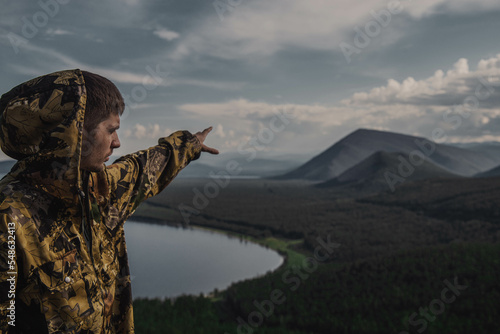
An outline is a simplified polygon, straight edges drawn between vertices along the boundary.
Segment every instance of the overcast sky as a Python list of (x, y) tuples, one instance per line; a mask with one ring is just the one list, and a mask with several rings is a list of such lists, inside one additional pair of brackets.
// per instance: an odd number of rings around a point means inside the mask
[(225, 153), (255, 147), (262, 155), (298, 153), (312, 155), (319, 153), (357, 128), (370, 128), (430, 137), (435, 129), (443, 128), (447, 142), (500, 141), (500, 0), (421, 0), (417, 1), (343, 0), (184, 0), (180, 1), (138, 0), (82, 1), (71, 0), (11, 1), (1, 0), (0, 36), (0, 90), (2, 94), (16, 85), (36, 76), (60, 70), (78, 68), (98, 73), (112, 80), (126, 98), (128, 105), (119, 134), (123, 145), (116, 153), (123, 154), (155, 144), (158, 137), (183, 129), (195, 132), (211, 125), (215, 128), (206, 143)]

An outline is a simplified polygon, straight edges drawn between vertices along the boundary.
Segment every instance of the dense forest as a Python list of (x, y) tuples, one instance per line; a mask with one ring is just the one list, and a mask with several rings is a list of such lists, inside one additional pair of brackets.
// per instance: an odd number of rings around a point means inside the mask
[[(281, 268), (260, 278), (233, 284), (229, 289), (206, 296), (184, 296), (165, 301), (137, 299), (134, 303), (137, 333), (420, 333), (491, 333), (497, 331), (495, 321), (500, 314), (500, 228), (500, 178), (486, 179), (441, 179), (404, 184), (392, 193), (346, 195), (331, 189), (319, 189), (310, 184), (297, 182), (241, 181), (230, 184), (200, 212), (191, 216), (191, 224), (222, 229), (250, 236), (261, 241), (273, 239), (289, 242), (290, 251), (302, 254), (300, 260), (287, 261)], [(148, 201), (137, 213), (138, 218), (151, 219), (168, 216), (169, 223), (183, 224), (178, 208), (179, 204), (192, 202), (193, 180), (172, 185), (170, 191)]]
[[(492, 333), (498, 330), (497, 320), (500, 315), (500, 270), (500, 244), (462, 244), (401, 253), (393, 256), (360, 261), (347, 265), (321, 264), (316, 269), (294, 273), (290, 268), (280, 270), (261, 278), (238, 283), (213, 298), (201, 296), (185, 296), (166, 301), (137, 299), (134, 303), (137, 333), (326, 333), (422, 333), (425, 329), (427, 333)], [(277, 299), (277, 291), (284, 292)]]

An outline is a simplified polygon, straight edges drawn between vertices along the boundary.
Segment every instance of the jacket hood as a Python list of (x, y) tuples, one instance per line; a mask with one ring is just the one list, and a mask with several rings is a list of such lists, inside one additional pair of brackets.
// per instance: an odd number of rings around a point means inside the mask
[(86, 92), (84, 79), (81, 71), (77, 69), (57, 72), (33, 79), (17, 86), (0, 98), (0, 148), (9, 156), (18, 161), (9, 174), (57, 197), (73, 201), (81, 188), (80, 161), (82, 142), (82, 136), (86, 99)]

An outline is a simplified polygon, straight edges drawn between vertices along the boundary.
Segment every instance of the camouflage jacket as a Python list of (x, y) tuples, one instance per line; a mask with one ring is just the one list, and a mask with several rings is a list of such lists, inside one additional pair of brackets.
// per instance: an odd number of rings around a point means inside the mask
[[(79, 69), (54, 73), (31, 80), (4, 94), (0, 100), (0, 144), (3, 151), (18, 161), (9, 174), (0, 181), (0, 333), (134, 333), (130, 275), (123, 226), (125, 221), (142, 201), (158, 193), (190, 162), (200, 156), (201, 144), (197, 137), (186, 131), (178, 131), (168, 137), (159, 139), (159, 145), (120, 158), (101, 172), (95, 173), (84, 172), (79, 168), (81, 154), (86, 148), (82, 135), (86, 98), (84, 79)], [(90, 232), (85, 235), (91, 241), (88, 247), (82, 231)], [(15, 327), (9, 325), (14, 320)]]

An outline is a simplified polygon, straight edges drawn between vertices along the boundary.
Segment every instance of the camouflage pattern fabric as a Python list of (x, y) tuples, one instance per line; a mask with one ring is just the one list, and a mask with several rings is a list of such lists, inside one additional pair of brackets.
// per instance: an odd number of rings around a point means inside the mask
[[(186, 131), (178, 131), (168, 137), (159, 139), (159, 145), (120, 158), (100, 173), (80, 171), (80, 156), (91, 143), (84, 143), (82, 136), (86, 97), (85, 81), (80, 70), (70, 70), (39, 77), (18, 86), (0, 98), (0, 144), (3, 151), (18, 161), (9, 174), (0, 181), (0, 333), (134, 333), (130, 275), (123, 227), (124, 223), (142, 201), (160, 192), (189, 162), (200, 157), (201, 145), (197, 137)], [(82, 222), (88, 228), (92, 249), (88, 249), (82, 230)], [(8, 325), (11, 303), (15, 303), (15, 327)], [(14, 281), (16, 298), (8, 297)]]

